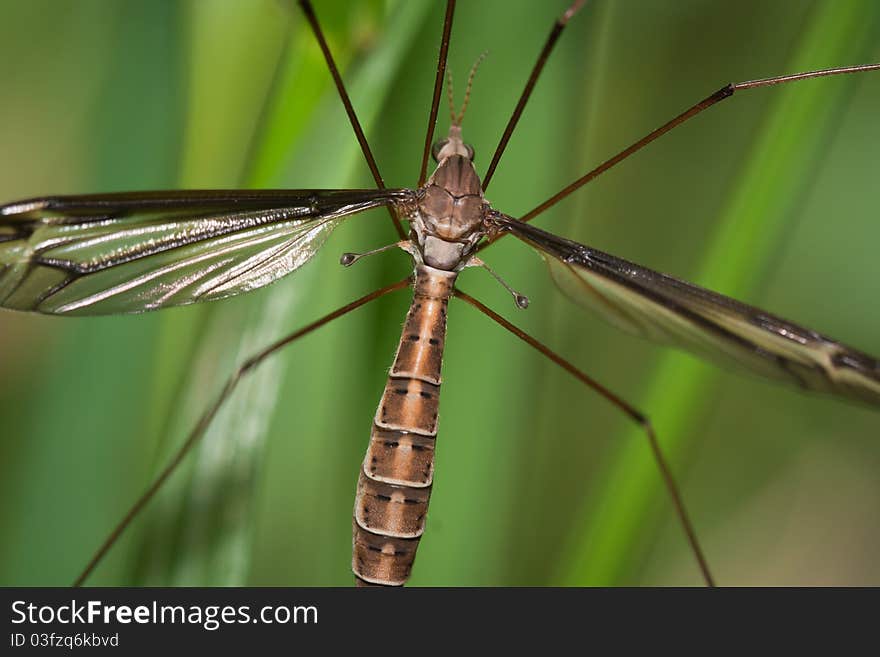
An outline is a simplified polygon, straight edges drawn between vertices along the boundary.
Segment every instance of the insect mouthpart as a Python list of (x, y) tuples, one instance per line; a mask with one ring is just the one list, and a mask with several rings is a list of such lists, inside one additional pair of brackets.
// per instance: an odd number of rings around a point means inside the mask
[[(431, 152), (432, 158), (435, 162), (439, 163), (443, 149), (449, 145), (450, 141), (447, 137), (434, 143)], [(474, 148), (469, 144), (462, 144), (466, 152), (465, 155), (470, 161), (474, 161), (475, 153)]]
[(443, 139), (434, 143), (432, 147), (431, 154), (432, 158), (435, 162), (439, 162), (439, 157), (441, 150), (448, 144), (448, 139)]

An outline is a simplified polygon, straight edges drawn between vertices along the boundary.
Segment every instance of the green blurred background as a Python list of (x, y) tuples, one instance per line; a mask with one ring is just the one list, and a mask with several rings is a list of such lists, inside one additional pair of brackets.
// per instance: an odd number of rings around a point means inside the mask
[[(113, 1), (1, 0), (0, 5), (0, 201), (54, 193), (193, 187), (366, 187), (372, 184), (312, 37), (299, 13), (274, 0)], [(670, 134), (540, 218), (540, 226), (748, 301), (874, 354), (880, 354), (880, 208), (876, 193), (880, 155), (880, 73), (744, 92)], [(353, 219), (335, 233), (316, 260), (292, 277), (245, 298), (139, 316), (78, 319), (0, 313), (0, 585), (67, 585), (242, 359), (258, 348), (367, 291), (407, 274), (407, 256), (387, 253), (342, 270), (338, 254), (382, 246), (394, 238), (381, 210)], [(880, 584), (880, 412), (729, 373), (619, 333), (576, 307), (552, 287), (542, 263), (526, 246), (506, 239), (486, 253), (487, 262), (533, 301), (523, 313), (485, 272), (469, 271), (459, 283), (652, 416), (718, 580), (722, 584)], [(607, 404), (463, 303), (452, 303), (435, 484), (428, 527), (411, 580), (413, 585), (691, 585), (701, 581), (642, 435)], [(243, 384), (203, 442), (91, 579), (93, 584), (350, 585), (350, 517), (357, 472), (410, 294), (400, 292), (352, 314), (286, 350)], [(497, 208), (521, 215), (569, 181), (725, 83), (831, 66), (880, 61), (880, 7), (875, 0), (814, 1), (591, 0), (564, 33), (487, 195)], [(441, 1), (316, 1), (317, 9), (389, 186), (415, 184), (442, 20)], [(566, 1), (461, 0), (449, 57), (460, 95), (469, 66), (486, 49), (463, 128), (484, 170), (542, 42)]]

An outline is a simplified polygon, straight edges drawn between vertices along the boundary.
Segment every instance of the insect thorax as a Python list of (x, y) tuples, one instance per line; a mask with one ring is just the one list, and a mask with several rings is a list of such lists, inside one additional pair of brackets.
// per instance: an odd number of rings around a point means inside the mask
[(432, 176), (421, 190), (418, 203), (410, 219), (414, 240), (425, 264), (438, 269), (457, 271), (465, 266), (476, 245), (485, 233), (484, 219), (489, 206), (484, 199), (480, 180), (470, 159), (465, 155), (454, 153), (443, 158)]

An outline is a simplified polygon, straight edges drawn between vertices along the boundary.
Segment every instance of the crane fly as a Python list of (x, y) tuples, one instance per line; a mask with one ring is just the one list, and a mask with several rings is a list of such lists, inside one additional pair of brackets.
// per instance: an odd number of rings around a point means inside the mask
[[(371, 208), (387, 207), (411, 228), (399, 243), (415, 260), (415, 297), (373, 428), (370, 446), (361, 474), (355, 511), (354, 569), (360, 583), (399, 585), (406, 581), (424, 523), (432, 478), (446, 301), (456, 294), (514, 332), (515, 328), (466, 293), (453, 291), (459, 271), (480, 264), (485, 241), (512, 234), (544, 255), (555, 281), (577, 302), (592, 308), (626, 330), (804, 388), (870, 404), (880, 402), (880, 367), (877, 360), (841, 343), (760, 310), (535, 227), (527, 222), (546, 208), (544, 203), (517, 219), (485, 201), (480, 180), (472, 166), (473, 151), (462, 137), (467, 128), (461, 113), (453, 121), (448, 135), (433, 146), (438, 169), (415, 188), (384, 189), (372, 156), (368, 156), (380, 190), (241, 190), (133, 193), (41, 198), (9, 203), (0, 209), (1, 304), (7, 308), (53, 314), (86, 315), (128, 313), (225, 298), (266, 285), (306, 264), (337, 224)], [(674, 127), (737, 92), (806, 78), (879, 69), (880, 65), (867, 65), (724, 86), (631, 148), (562, 191), (567, 194)], [(644, 415), (534, 339), (520, 332), (524, 339), (603, 394), (654, 437)], [(695, 553), (698, 546), (671, 479), (662, 467)], [(442, 54), (435, 87), (433, 113), (437, 112), (446, 54)], [(556, 24), (560, 31), (583, 3), (576, 1)], [(452, 3), (448, 5), (443, 44), (452, 25)], [(316, 19), (309, 3), (302, 3), (320, 38)], [(372, 300), (377, 295), (367, 295), (342, 311)], [(431, 145), (432, 117), (425, 146)], [(248, 360), (243, 373), (259, 362)], [(383, 292), (402, 287), (402, 283), (384, 288)]]

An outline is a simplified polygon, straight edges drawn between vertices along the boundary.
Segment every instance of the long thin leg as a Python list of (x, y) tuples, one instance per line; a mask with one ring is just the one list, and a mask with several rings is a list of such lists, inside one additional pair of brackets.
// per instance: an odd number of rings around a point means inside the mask
[(456, 288), (455, 296), (465, 301), (489, 317), (571, 374), (581, 382), (602, 396), (635, 422), (640, 425), (645, 432), (655, 459), (693, 554), (696, 559), (706, 585), (710, 587), (716, 586), (697, 536), (687, 513), (681, 494), (661, 449), (654, 430), (648, 417), (546, 346), (505, 319), (474, 298)]
[(556, 20), (538, 57), (512, 115), (506, 126), (501, 139), (496, 149), (482, 182), (483, 190), (487, 188), (493, 176), (498, 164), (545, 65), (554, 47), (567, 23), (581, 8), (587, 0), (575, 0), (563, 14)]
[[(673, 129), (707, 109), (728, 98), (737, 91), (769, 86), (813, 78), (880, 70), (880, 63), (825, 69), (732, 84), (728, 84), (683, 112), (588, 172), (519, 218), (522, 221), (529, 221), (545, 211), (567, 196)], [(481, 245), (478, 252), (487, 247), (489, 243)], [(493, 242), (504, 237), (502, 233)]]
[(522, 216), (520, 221), (529, 221), (545, 211), (576, 190), (668, 132), (709, 108), (730, 97), (737, 91), (769, 86), (819, 77), (880, 70), (880, 63), (873, 64), (825, 69), (732, 84), (728, 84), (699, 102), (579, 178)]
[[(368, 166), (376, 184), (379, 189), (385, 189), (385, 183), (379, 171), (377, 164), (354, 109), (315, 13), (310, 0), (299, 0), (299, 4), (309, 23), (322, 52), (335, 85)], [(406, 239), (406, 234), (399, 218), (391, 206), (387, 206), (388, 211), (400, 239)]]
[(372, 301), (409, 285), (409, 277), (361, 297), (268, 346), (242, 363), (227, 380), (218, 396), (206, 410), (186, 439), (167, 464), (114, 528), (73, 583), (74, 588), (80, 586), (93, 571), (137, 515), (154, 496), (205, 432), (222, 405), (230, 396), (241, 379), (264, 360), (287, 345), (340, 317)]
[(426, 181), (428, 159), (431, 149), (443, 82), (445, 75), (450, 38), (456, 1), (454, 0), (447, 0), (445, 16), (437, 69), (431, 106), (418, 182), (418, 187), (422, 186)]

